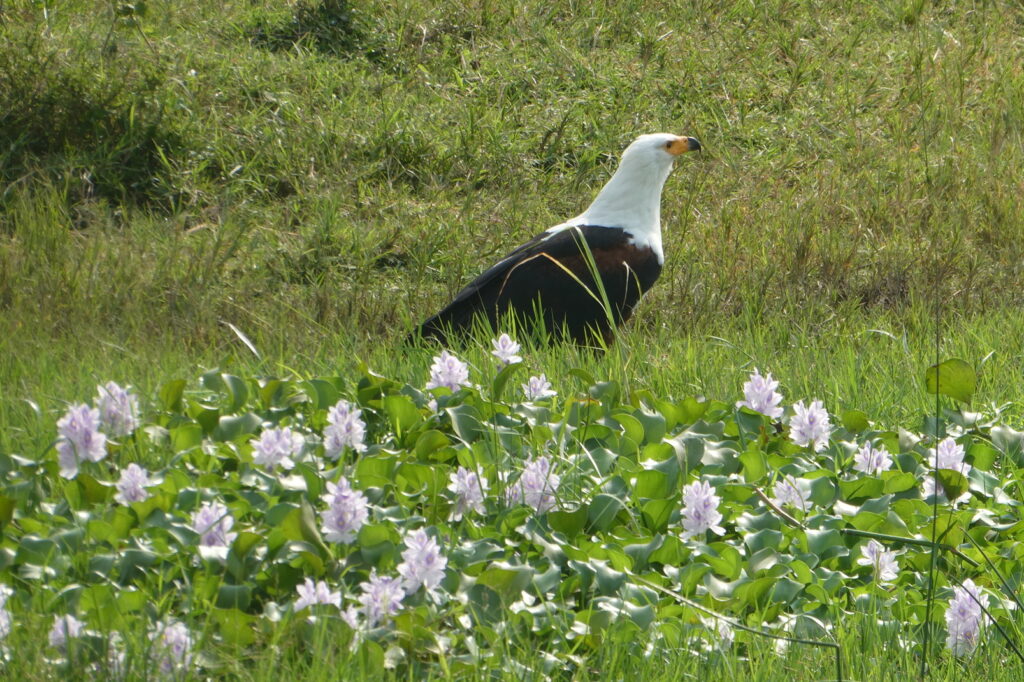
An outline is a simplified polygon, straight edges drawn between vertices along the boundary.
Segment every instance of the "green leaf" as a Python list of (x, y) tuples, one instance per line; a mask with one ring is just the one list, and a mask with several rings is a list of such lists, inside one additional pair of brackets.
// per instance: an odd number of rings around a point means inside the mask
[(893, 494), (909, 490), (917, 485), (917, 479), (912, 473), (906, 472), (889, 471), (883, 472), (882, 477), (884, 484), (883, 492), (886, 494)]
[(222, 416), (217, 426), (212, 435), (213, 439), (220, 442), (227, 442), (234, 441), (246, 435), (253, 433), (260, 427), (262, 420), (255, 414), (251, 412), (237, 416)]
[(383, 402), (384, 409), (395, 431), (396, 436), (400, 438), (422, 420), (422, 415), (412, 399), (408, 395), (397, 394), (384, 397)]
[(862, 411), (854, 409), (850, 409), (843, 412), (841, 416), (841, 423), (845, 429), (853, 433), (859, 433), (867, 430), (870, 426), (867, 414)]
[(512, 376), (523, 368), (523, 363), (514, 363), (503, 367), (497, 374), (492, 382), (491, 391), (491, 400), (495, 401), (499, 401), (509, 380)]
[(666, 498), (669, 494), (668, 477), (660, 471), (651, 469), (642, 471), (637, 474), (636, 481), (633, 492), (636, 499), (659, 498)]
[(218, 589), (216, 601), (216, 607), (222, 609), (239, 609), (243, 610), (248, 608), (252, 597), (252, 588), (247, 585), (221, 585)]
[(478, 576), (477, 584), (486, 586), (494, 590), (506, 601), (512, 601), (518, 597), (522, 591), (527, 588), (536, 572), (531, 566), (523, 565), (518, 566), (509, 564), (505, 562), (495, 562)]
[(165, 410), (171, 412), (181, 412), (182, 408), (182, 398), (184, 390), (187, 384), (186, 380), (178, 379), (165, 383), (161, 388), (158, 394), (161, 406)]
[(843, 500), (852, 501), (861, 499), (877, 497), (883, 494), (885, 485), (881, 479), (873, 477), (864, 476), (853, 480), (845, 481), (840, 481), (839, 485)]
[(606, 531), (614, 524), (616, 517), (625, 507), (624, 503), (619, 497), (602, 493), (595, 496), (588, 509), (588, 520), (591, 528), (598, 531)]
[(431, 429), (420, 434), (417, 439), (414, 448), (417, 459), (424, 460), (432, 453), (451, 444), (447, 435), (435, 429)]
[(762, 452), (755, 447), (750, 447), (738, 456), (742, 467), (742, 473), (745, 481), (749, 483), (753, 483), (762, 479), (767, 474), (767, 462)]
[(964, 403), (969, 403), (975, 391), (976, 385), (976, 374), (973, 368), (963, 360), (956, 357), (928, 368), (926, 373), (925, 382), (928, 392), (933, 394), (940, 393)]
[(331, 383), (322, 379), (311, 379), (299, 385), (310, 399), (315, 410), (326, 410), (335, 405), (340, 398), (340, 391)]
[(445, 409), (452, 421), (453, 430), (464, 443), (471, 443), (486, 435), (486, 430), (483, 426), (479, 411), (473, 405), (466, 404), (451, 408)]
[[(220, 634), (227, 643), (239, 646), (248, 646), (254, 643), (256, 638), (253, 629), (253, 624), (257, 621), (257, 617), (243, 612), (237, 608), (225, 607), (219, 607), (209, 612), (217, 626)], [(233, 597), (240, 597), (240, 595), (232, 595), (232, 597), (225, 595), (225, 603)], [(222, 601), (220, 591), (218, 597), (218, 602)]]
[(965, 493), (969, 488), (969, 482), (967, 478), (957, 471), (949, 469), (940, 469), (936, 472), (936, 477), (944, 492), (948, 500), (955, 500)]
[(0, 529), (3, 529), (12, 519), (16, 504), (16, 500), (5, 495), (0, 494)]
[(169, 430), (172, 448), (176, 452), (182, 452), (197, 447), (202, 443), (203, 435), (203, 429), (198, 423), (186, 423)]
[(668, 524), (674, 511), (679, 508), (679, 501), (675, 499), (653, 499), (644, 503), (641, 507), (641, 518), (645, 526), (653, 532), (661, 533), (666, 532)]
[(586, 523), (588, 515), (588, 507), (580, 507), (574, 511), (558, 510), (552, 510), (547, 513), (547, 521), (552, 529), (562, 533), (571, 540), (581, 533)]

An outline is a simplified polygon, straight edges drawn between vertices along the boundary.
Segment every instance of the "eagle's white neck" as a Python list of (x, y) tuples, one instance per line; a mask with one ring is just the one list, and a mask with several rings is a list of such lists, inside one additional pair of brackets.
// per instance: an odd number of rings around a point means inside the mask
[(630, 154), (627, 149), (616, 172), (602, 189), (586, 211), (570, 221), (568, 225), (590, 225), (621, 228), (631, 233), (633, 243), (639, 246), (648, 246), (654, 251), (660, 265), (664, 262), (660, 224), (660, 199), (663, 186), (672, 168), (672, 159), (667, 155), (660, 155), (654, 158), (646, 154)]

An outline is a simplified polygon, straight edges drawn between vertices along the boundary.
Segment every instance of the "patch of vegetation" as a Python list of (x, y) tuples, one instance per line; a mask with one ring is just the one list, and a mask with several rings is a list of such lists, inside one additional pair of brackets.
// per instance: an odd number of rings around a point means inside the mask
[(381, 63), (384, 58), (384, 53), (377, 42), (370, 39), (371, 31), (361, 17), (357, 9), (347, 0), (299, 0), (288, 19), (275, 23), (264, 20), (251, 29), (251, 41), (254, 46), (276, 51), (306, 50), (333, 57), (349, 57), (360, 55), (372, 62)]

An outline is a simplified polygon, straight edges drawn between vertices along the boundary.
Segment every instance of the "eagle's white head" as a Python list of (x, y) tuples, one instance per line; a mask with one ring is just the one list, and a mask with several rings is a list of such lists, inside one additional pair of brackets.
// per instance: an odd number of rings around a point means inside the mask
[(661, 240), (660, 221), (660, 198), (662, 189), (676, 158), (685, 152), (701, 150), (701, 145), (696, 138), (663, 133), (641, 135), (629, 145), (623, 153), (617, 170), (586, 211), (570, 221), (565, 225), (591, 225), (622, 228), (631, 233), (635, 244), (652, 247), (661, 264), (664, 260)]

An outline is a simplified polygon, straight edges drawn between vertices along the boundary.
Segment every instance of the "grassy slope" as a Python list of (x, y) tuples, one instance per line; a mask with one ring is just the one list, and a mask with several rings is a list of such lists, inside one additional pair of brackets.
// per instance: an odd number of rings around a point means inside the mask
[[(581, 210), (613, 169), (618, 152), (638, 133), (665, 129), (701, 137), (706, 153), (681, 161), (662, 200), (668, 266), (616, 353), (596, 360), (563, 348), (534, 350), (528, 360), (565, 394), (575, 387), (566, 370), (580, 365), (660, 394), (733, 397), (750, 366), (773, 371), (790, 399), (822, 397), (833, 411), (856, 406), (887, 424), (915, 426), (930, 403), (918, 380), (935, 355), (932, 300), (943, 301), (941, 357), (960, 355), (982, 369), (978, 403), (1016, 402), (1010, 413), (1020, 417), (1021, 296), (1024, 80), (1018, 43), (1024, 12), (1008, 4), (851, 3), (840, 12), (829, 3), (667, 3), (423, 2), (376, 3), (358, 0), (353, 24), (317, 43), (323, 24), (313, 5), (273, 2), (151, 3), (135, 25), (83, 0), (49, 8), (18, 0), (0, 9), (0, 144), (0, 448), (38, 455), (53, 437), (53, 421), (66, 400), (84, 400), (108, 377), (139, 386), (145, 396), (169, 378), (194, 376), (201, 365), (304, 375), (346, 372), (361, 358), (386, 374), (424, 377), (430, 352), (395, 354), (395, 345), (413, 321), (438, 307), (482, 266), (537, 231)], [(264, 359), (256, 361), (224, 322), (251, 336)], [(297, 49), (288, 47), (297, 30), (307, 33)]]

